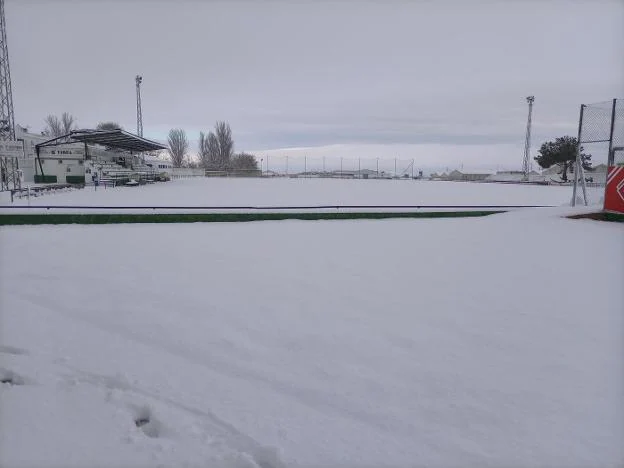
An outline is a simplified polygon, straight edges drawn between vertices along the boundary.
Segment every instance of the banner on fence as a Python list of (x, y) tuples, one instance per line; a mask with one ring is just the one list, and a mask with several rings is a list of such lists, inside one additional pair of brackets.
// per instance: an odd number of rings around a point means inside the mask
[(22, 141), (14, 141), (9, 140), (5, 141), (0, 141), (0, 157), (15, 158), (24, 158), (24, 149)]
[(624, 165), (615, 165), (608, 168), (605, 194), (604, 209), (606, 211), (624, 214)]

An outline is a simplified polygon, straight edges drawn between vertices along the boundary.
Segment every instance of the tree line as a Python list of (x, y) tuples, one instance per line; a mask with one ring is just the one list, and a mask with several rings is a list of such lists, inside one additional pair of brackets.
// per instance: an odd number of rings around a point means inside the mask
[[(245, 152), (235, 153), (234, 148), (234, 142), (230, 125), (224, 121), (217, 121), (213, 130), (206, 133), (200, 131), (198, 150), (199, 161), (194, 161), (190, 156), (190, 145), (185, 130), (178, 128), (170, 129), (167, 140), (168, 152), (174, 167), (200, 167), (207, 170), (216, 171), (258, 171), (258, 164), (254, 155)], [(44, 119), (45, 127), (41, 134), (52, 138), (61, 137), (68, 134), (72, 131), (78, 129), (75, 117), (65, 111), (61, 116), (49, 115)], [(107, 130), (124, 129), (115, 121), (104, 121), (97, 124), (96, 130)]]
[[(226, 121), (217, 121), (213, 131), (206, 133), (200, 132), (199, 136), (198, 151), (199, 160), (196, 164), (200, 167), (210, 171), (258, 171), (258, 165), (255, 156), (244, 152), (235, 154), (234, 143), (230, 126)], [(183, 166), (189, 147), (189, 143), (185, 131), (180, 128), (169, 131), (168, 141), (173, 165), (177, 167)]]
[[(254, 155), (243, 152), (237, 154), (234, 150), (234, 142), (231, 129), (228, 123), (224, 121), (217, 121), (213, 131), (206, 133), (200, 131), (199, 138), (198, 151), (199, 161), (192, 161), (189, 154), (190, 145), (185, 131), (180, 128), (171, 129), (168, 135), (169, 154), (174, 167), (199, 167), (211, 171), (258, 171), (258, 164)], [(583, 169), (592, 171), (591, 155), (585, 154), (583, 147), (579, 148), (579, 144), (576, 138), (569, 136), (564, 136), (554, 140), (543, 143), (534, 159), (542, 168), (549, 168), (556, 164), (559, 168), (562, 181), (568, 181), (568, 172), (573, 173), (574, 162), (578, 151)], [(45, 120), (46, 126), (42, 134), (53, 138), (65, 135), (77, 129), (76, 120), (71, 114), (65, 112), (60, 117), (53, 115), (48, 115)], [(105, 121), (97, 124), (96, 130), (107, 130), (122, 129), (121, 125), (112, 121)]]

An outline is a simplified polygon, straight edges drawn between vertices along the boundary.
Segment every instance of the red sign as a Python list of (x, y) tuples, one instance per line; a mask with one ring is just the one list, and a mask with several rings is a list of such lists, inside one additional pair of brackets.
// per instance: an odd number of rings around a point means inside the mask
[(608, 168), (605, 194), (604, 210), (611, 212), (620, 213), (624, 214), (624, 168), (623, 164), (618, 166), (611, 166)]

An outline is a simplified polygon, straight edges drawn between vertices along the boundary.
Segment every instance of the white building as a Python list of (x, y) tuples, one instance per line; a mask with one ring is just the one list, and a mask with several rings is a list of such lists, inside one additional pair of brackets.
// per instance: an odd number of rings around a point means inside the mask
[(41, 141), (41, 136), (28, 136), (28, 146), (33, 147), (32, 141), (40, 140), (34, 143), (34, 171), (32, 179), (24, 177), (26, 182), (61, 183), (69, 183), (80, 184), (91, 183), (93, 174), (97, 174), (98, 179), (137, 178), (149, 178), (153, 180), (155, 175), (165, 172), (170, 163), (163, 160), (155, 168), (153, 163), (146, 164), (144, 154), (165, 149), (164, 145), (132, 134), (120, 129), (102, 131), (98, 130), (76, 130), (65, 136)]
[(24, 151), (24, 156), (18, 159), (19, 170), (21, 168), (23, 175), (23, 180), (27, 183), (34, 183), (36, 151), (36, 145), (44, 142), (49, 139), (49, 137), (38, 134), (31, 133), (25, 128), (15, 124), (15, 136), (17, 141), (21, 141), (23, 143)]

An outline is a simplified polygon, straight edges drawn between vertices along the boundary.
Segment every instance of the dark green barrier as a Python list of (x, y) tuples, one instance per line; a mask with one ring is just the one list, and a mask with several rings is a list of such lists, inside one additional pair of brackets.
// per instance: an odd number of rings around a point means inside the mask
[(604, 213), (605, 217), (605, 220), (610, 221), (620, 222), (624, 222), (624, 214), (612, 213), (606, 212)]
[(477, 217), (500, 213), (505, 211), (448, 211), (446, 212), (353, 212), (331, 213), (187, 213), (173, 214), (169, 213), (159, 214), (91, 214), (87, 213), (73, 214), (58, 213), (42, 214), (0, 214), (0, 225), (68, 224), (114, 224), (137, 223), (183, 223), (206, 222), (239, 222), (295, 219), (300, 220), (333, 220), (366, 219), (417, 218), (442, 218)]
[(590, 219), (602, 221), (620, 222), (624, 222), (624, 214), (615, 213), (611, 212), (596, 212), (592, 213), (588, 213), (568, 216), (568, 218), (573, 219)]
[(51, 175), (38, 175), (38, 174), (34, 176), (34, 179), (35, 183), (57, 183), (57, 176)]
[(77, 184), (84, 185), (85, 183), (85, 176), (68, 176), (70, 175), (66, 176), (66, 182), (69, 184)]

